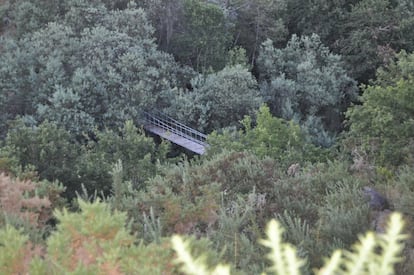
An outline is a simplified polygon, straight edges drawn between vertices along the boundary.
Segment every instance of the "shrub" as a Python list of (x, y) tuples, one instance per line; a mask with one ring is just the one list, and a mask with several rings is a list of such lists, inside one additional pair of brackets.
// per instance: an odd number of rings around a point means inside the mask
[[(403, 223), (401, 215), (397, 214), (392, 214), (387, 231), (385, 235), (376, 235), (371, 232), (360, 238), (359, 243), (355, 244), (352, 251), (344, 251), (338, 250), (333, 253), (331, 257), (327, 260), (322, 268), (315, 270), (315, 274), (325, 275), (334, 274), (394, 274), (395, 270), (395, 264), (401, 261), (401, 256), (404, 246), (402, 243), (408, 236), (402, 234)], [(275, 274), (283, 275), (304, 274), (300, 271), (306, 262), (297, 256), (296, 248), (290, 244), (282, 242), (282, 235), (284, 231), (276, 221), (272, 220), (268, 225), (266, 232), (267, 238), (260, 243), (270, 249), (268, 256), (271, 265), (268, 269), (270, 273)], [(178, 256), (178, 260), (181, 265), (181, 270), (187, 274), (230, 274), (230, 267), (222, 264), (212, 268), (208, 268), (204, 263), (203, 258), (193, 258), (188, 251), (188, 242), (184, 241), (178, 236), (174, 236), (172, 239), (173, 246)]]

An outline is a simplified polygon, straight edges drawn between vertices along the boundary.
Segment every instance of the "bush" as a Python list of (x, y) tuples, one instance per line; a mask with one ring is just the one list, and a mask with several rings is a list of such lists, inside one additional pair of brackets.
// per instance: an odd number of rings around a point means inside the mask
[[(65, 208), (61, 211), (55, 211), (55, 215), (59, 223), (56, 230), (48, 239), (44, 248), (33, 246), (26, 235), (9, 225), (0, 229), (0, 273), (7, 274), (27, 273), (32, 274), (66, 274), (70, 273), (85, 274), (178, 274), (178, 269), (174, 264), (174, 254), (169, 239), (162, 239), (157, 244), (156, 242), (146, 245), (141, 242), (136, 245), (136, 236), (131, 235), (127, 222), (126, 212), (111, 211), (109, 205), (101, 202), (88, 203), (79, 199), (80, 213), (69, 213)], [(212, 243), (205, 239), (199, 240), (195, 241), (190, 250), (197, 255), (207, 253), (209, 265), (216, 265), (221, 258), (209, 252)]]
[(208, 151), (209, 154), (214, 154), (223, 150), (250, 151), (260, 157), (270, 157), (275, 159), (286, 167), (294, 163), (309, 161), (314, 162), (324, 160), (329, 156), (327, 150), (315, 146), (307, 142), (304, 133), (299, 126), (292, 121), (290, 122), (272, 116), (268, 107), (263, 105), (256, 114), (256, 125), (253, 127), (252, 117), (246, 116), (241, 122), (245, 129), (237, 131), (224, 130), (222, 134), (215, 132), (208, 136), (208, 142), (211, 146)]
[[(362, 237), (350, 252), (338, 250), (333, 253), (331, 257), (327, 260), (322, 268), (315, 270), (315, 274), (394, 274), (395, 270), (395, 264), (401, 261), (400, 254), (402, 253), (404, 246), (401, 242), (408, 237), (402, 234), (403, 223), (401, 215), (395, 213), (390, 219), (387, 233), (383, 235), (376, 235), (369, 233)], [(284, 231), (276, 221), (272, 220), (268, 225), (266, 232), (267, 238), (260, 243), (270, 249), (268, 256), (271, 265), (268, 269), (270, 273), (279, 275), (302, 274), (301, 270), (306, 262), (297, 256), (295, 247), (288, 243), (282, 242), (282, 235)], [(178, 260), (181, 265), (181, 270), (187, 274), (220, 274), (225, 275), (230, 274), (230, 267), (225, 265), (219, 265), (213, 268), (206, 266), (202, 258), (192, 257), (188, 250), (188, 242), (184, 241), (178, 236), (174, 236), (172, 239), (173, 246), (178, 255)]]

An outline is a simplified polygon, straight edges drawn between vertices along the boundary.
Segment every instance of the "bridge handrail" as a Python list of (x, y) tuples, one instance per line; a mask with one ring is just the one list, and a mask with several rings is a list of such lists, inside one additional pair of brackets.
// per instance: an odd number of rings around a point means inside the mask
[(156, 111), (150, 112), (152, 113), (148, 112), (147, 113), (153, 116), (162, 120), (169, 121), (170, 121), (176, 125), (179, 125), (183, 127), (198, 133), (202, 135), (204, 135), (203, 133), (199, 132), (180, 122), (165, 114), (159, 111), (155, 110)]
[(204, 134), (199, 133), (191, 128), (183, 127), (180, 125), (174, 124), (164, 121), (161, 119), (152, 116), (146, 119), (146, 121), (150, 123), (152, 125), (157, 126), (172, 133), (173, 133), (201, 144), (205, 146), (205, 136), (202, 135)]
[(156, 116), (154, 113), (144, 112), (144, 118), (146, 122), (152, 125), (157, 126), (161, 128), (170, 132), (191, 140), (202, 145), (206, 145), (205, 141), (207, 137), (206, 135), (187, 126), (164, 114), (158, 111)]
[(152, 116), (166, 122), (166, 123), (170, 123), (179, 127), (195, 133), (199, 135), (205, 135), (187, 126), (172, 118), (165, 114), (158, 111), (155, 111), (155, 113), (150, 113)]

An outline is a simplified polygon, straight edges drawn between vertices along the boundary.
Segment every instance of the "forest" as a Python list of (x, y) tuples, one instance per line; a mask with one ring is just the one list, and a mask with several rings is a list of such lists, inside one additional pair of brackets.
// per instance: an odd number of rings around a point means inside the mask
[[(0, 0), (0, 274), (364, 274), (414, 274), (414, 94), (414, 2), (410, 0), (9, 0)], [(144, 130), (142, 114), (146, 111), (159, 111), (207, 135), (206, 153), (198, 155)]]

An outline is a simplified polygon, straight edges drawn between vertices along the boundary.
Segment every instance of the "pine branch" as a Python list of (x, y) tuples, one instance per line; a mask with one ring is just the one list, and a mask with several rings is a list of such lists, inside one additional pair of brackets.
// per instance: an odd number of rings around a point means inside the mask
[(273, 265), (270, 269), (276, 273), (274, 274), (283, 275), (287, 274), (294, 275), (299, 275), (300, 273), (301, 267), (305, 264), (304, 260), (298, 258), (296, 254), (296, 248), (289, 244), (282, 243), (282, 238), (283, 230), (279, 223), (272, 219), (268, 225), (266, 232), (267, 238), (266, 240), (261, 240), (261, 244), (271, 249), (271, 251), (268, 255), (268, 258), (272, 261)]
[(209, 271), (205, 264), (204, 258), (202, 257), (194, 259), (189, 252), (189, 242), (183, 240), (179, 235), (174, 235), (172, 238), (172, 243), (173, 247), (177, 254), (177, 262), (183, 264), (181, 269), (184, 273), (188, 274), (199, 275), (230, 275), (230, 267), (225, 265), (218, 265), (213, 271)]
[[(360, 238), (360, 243), (356, 244), (353, 251), (347, 251), (343, 252), (340, 250), (335, 251), (331, 257), (320, 270), (315, 270), (315, 275), (361, 275), (365, 274), (370, 275), (394, 274), (394, 265), (401, 260), (401, 254), (404, 248), (403, 241), (408, 237), (401, 233), (403, 228), (403, 222), (401, 214), (395, 213), (391, 217), (388, 229), (386, 234), (377, 236), (373, 232), (369, 232), (364, 236)], [(281, 275), (300, 275), (305, 261), (297, 256), (295, 247), (289, 244), (282, 242), (283, 229), (277, 221), (273, 220), (269, 222), (266, 232), (267, 239), (259, 241), (265, 246), (271, 249), (268, 257), (272, 263), (270, 270), (276, 274)], [(218, 266), (211, 272), (206, 268), (205, 259), (201, 257), (194, 259), (189, 252), (189, 243), (184, 241), (178, 236), (174, 236), (172, 240), (173, 246), (178, 255), (178, 262), (182, 264), (182, 271), (187, 274), (229, 274), (230, 270), (228, 266)]]

